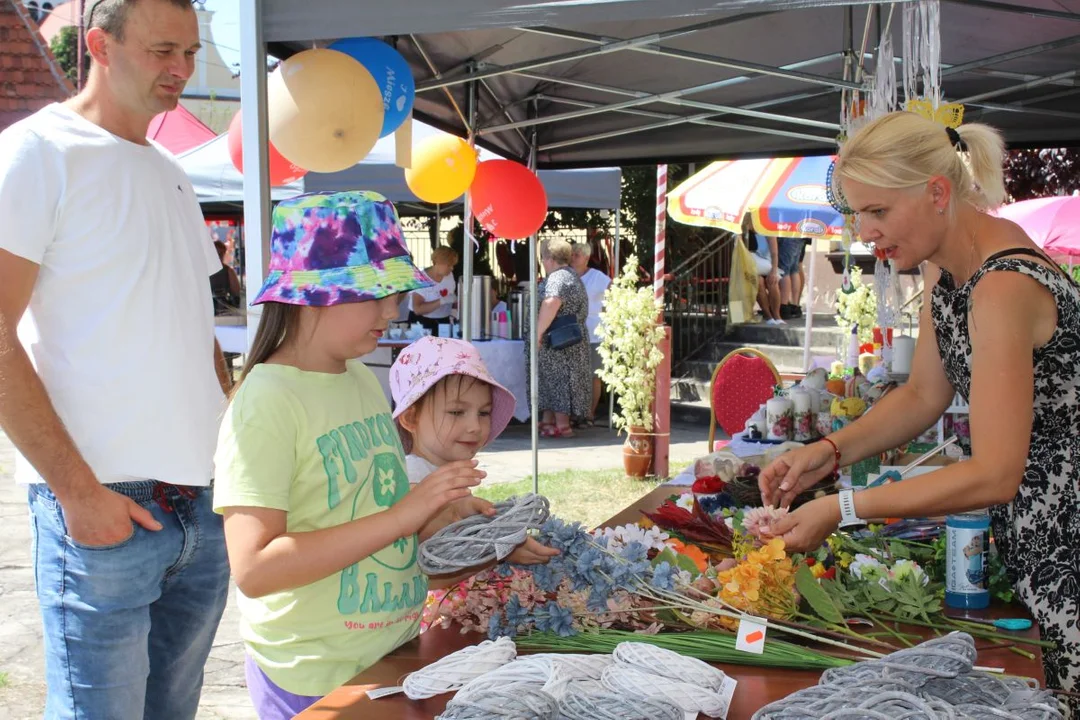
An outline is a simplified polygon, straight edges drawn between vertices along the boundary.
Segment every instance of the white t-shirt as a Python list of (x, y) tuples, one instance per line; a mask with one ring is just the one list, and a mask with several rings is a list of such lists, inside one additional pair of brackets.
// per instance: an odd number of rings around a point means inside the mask
[(406, 457), (406, 471), (410, 485), (414, 485), (420, 482), (433, 472), (439, 467), (422, 457), (414, 454), (408, 454)]
[[(211, 480), (214, 446), (224, 399), (213, 366), (214, 324), (208, 276), (221, 268), (190, 182), (172, 154), (155, 144), (141, 146), (113, 135), (64, 106), (55, 103), (0, 132), (0, 217), (5, 218), (0, 248), (40, 265), (39, 276), (18, 332), (58, 414), (101, 483), (153, 479), (176, 484), (204, 486)], [(19, 455), (15, 476), (19, 482), (41, 482), (39, 474)]]
[(592, 345), (601, 342), (596, 334), (596, 330), (600, 323), (599, 314), (602, 308), (603, 298), (605, 293), (611, 282), (610, 278), (602, 272), (591, 267), (580, 277), (588, 295), (588, 315), (586, 323)]
[(434, 286), (412, 291), (409, 295), (410, 309), (416, 311), (413, 302), (413, 295), (416, 294), (421, 296), (426, 303), (438, 299), (445, 301), (433, 310), (423, 315), (423, 317), (434, 319), (448, 318), (451, 314), (452, 305), (456, 298), (456, 283), (452, 274), (448, 274)]

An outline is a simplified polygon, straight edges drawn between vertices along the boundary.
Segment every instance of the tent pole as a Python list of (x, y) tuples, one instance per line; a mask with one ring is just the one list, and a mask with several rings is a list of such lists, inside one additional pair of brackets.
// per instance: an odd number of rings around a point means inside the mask
[[(540, 410), (538, 400), (539, 385), (538, 372), (538, 304), (537, 236), (534, 232), (529, 238), (528, 246), (530, 299), (529, 304), (529, 376), (531, 406), (530, 410), (531, 462), (534, 494), (539, 494), (538, 478), (539, 474), (538, 458)], [(530, 134), (529, 169), (535, 172), (537, 161), (537, 129), (533, 127)], [(532, 107), (535, 114), (535, 102)]]
[[(244, 227), (243, 231), (246, 289), (250, 301), (263, 284), (269, 259), (269, 221), (271, 210), (269, 175), (267, 104), (267, 56), (263, 33), (263, 7), (258, 0), (240, 0), (239, 17), (241, 48), (241, 99), (243, 150), (244, 157), (248, 159), (243, 185)], [(247, 306), (247, 347), (252, 347), (261, 315), (261, 306)]]
[[(621, 207), (615, 208), (615, 233), (613, 279), (621, 273), (621, 250), (620, 223)], [(614, 392), (609, 389), (609, 407), (608, 426), (609, 430), (614, 428), (613, 420), (615, 405), (615, 399)]]
[(817, 257), (818, 251), (817, 244), (818, 238), (811, 238), (808, 280), (804, 284), (806, 295), (804, 318), (804, 334), (803, 365), (804, 371), (809, 372), (810, 368), (812, 339), (813, 317)]
[[(474, 249), (472, 233), (472, 201), (471, 192), (466, 191), (463, 208), (463, 237), (462, 246), (463, 272), (460, 290), (458, 294), (459, 310), (459, 324), (462, 339), (468, 341), (473, 340), (472, 315), (472, 296)], [(466, 108), (469, 138), (472, 143), (475, 129), (477, 91), (475, 82), (469, 82), (466, 88)]]

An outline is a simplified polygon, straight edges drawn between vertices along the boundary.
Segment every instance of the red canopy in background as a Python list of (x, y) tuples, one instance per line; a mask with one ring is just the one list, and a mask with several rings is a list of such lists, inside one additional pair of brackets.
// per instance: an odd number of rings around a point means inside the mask
[(159, 114), (153, 118), (148, 128), (147, 137), (159, 143), (176, 155), (203, 144), (216, 137), (216, 133), (181, 105), (177, 105), (176, 109)]

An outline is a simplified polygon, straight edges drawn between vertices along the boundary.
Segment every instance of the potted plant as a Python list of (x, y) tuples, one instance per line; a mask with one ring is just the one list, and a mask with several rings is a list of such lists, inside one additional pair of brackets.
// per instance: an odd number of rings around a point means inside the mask
[(663, 306), (655, 297), (653, 287), (638, 287), (638, 259), (632, 254), (627, 259), (621, 273), (606, 291), (597, 334), (600, 338), (599, 351), (602, 367), (597, 373), (600, 378), (619, 399), (619, 408), (613, 419), (615, 427), (628, 433), (623, 451), (625, 471), (629, 477), (645, 477), (651, 468), (653, 453), (653, 403), (656, 381), (656, 371), (663, 358), (660, 346), (665, 331), (657, 321)]

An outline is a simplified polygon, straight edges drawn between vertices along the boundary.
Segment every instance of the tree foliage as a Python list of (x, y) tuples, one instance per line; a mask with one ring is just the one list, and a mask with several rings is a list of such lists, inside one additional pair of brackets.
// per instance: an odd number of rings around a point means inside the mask
[[(78, 49), (78, 29), (74, 26), (65, 26), (54, 36), (50, 44), (50, 48), (60, 68), (73, 85), (77, 83), (78, 70), (76, 60)], [(89, 69), (90, 59), (89, 54), (84, 52), (84, 76)]]
[(1033, 150), (1014, 150), (1009, 153), (1006, 160), (1006, 190), (1013, 201), (1060, 195), (1070, 195), (1080, 190), (1080, 150), (1069, 148), (1046, 148)]

